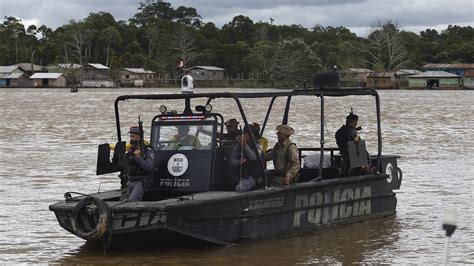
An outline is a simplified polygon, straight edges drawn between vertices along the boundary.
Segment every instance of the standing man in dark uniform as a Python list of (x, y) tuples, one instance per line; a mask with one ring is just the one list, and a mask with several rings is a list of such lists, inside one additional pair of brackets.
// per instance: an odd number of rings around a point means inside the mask
[(348, 153), (348, 146), (347, 142), (350, 141), (359, 142), (360, 138), (360, 137), (357, 133), (357, 128), (358, 116), (356, 115), (351, 112), (346, 118), (346, 123), (335, 133), (335, 137), (338, 147), (340, 151), (341, 155), (347, 155)]
[(140, 146), (141, 138), (140, 129), (138, 126), (130, 127), (130, 142), (131, 146), (129, 151), (125, 154), (128, 159), (129, 168), (128, 169), (127, 193), (129, 201), (138, 201), (142, 200), (143, 195), (148, 186), (150, 181), (149, 179), (152, 171), (154, 159), (154, 155), (153, 151), (149, 146), (143, 145), (144, 151), (140, 151)]
[[(346, 124), (341, 127), (335, 134), (336, 141), (340, 151), (341, 157), (343, 163), (342, 168), (342, 175), (347, 176), (353, 174), (363, 174), (373, 170), (368, 165), (351, 169), (349, 159), (348, 142), (352, 141), (358, 144), (361, 139), (357, 132), (361, 128), (357, 126), (358, 120), (358, 116), (351, 112), (346, 118)], [(367, 159), (369, 156), (368, 151), (363, 151), (367, 153)]]

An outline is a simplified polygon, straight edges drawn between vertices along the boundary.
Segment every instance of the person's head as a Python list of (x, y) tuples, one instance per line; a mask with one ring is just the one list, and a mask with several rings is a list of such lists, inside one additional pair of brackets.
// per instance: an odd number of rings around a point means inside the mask
[(242, 136), (242, 137), (246, 143), (249, 143), (247, 144), (251, 143), (251, 137), (249, 132), (245, 132), (245, 130)]
[(251, 140), (251, 133), (257, 142), (259, 138), (259, 132), (253, 125), (249, 125), (249, 127), (245, 126), (244, 128), (244, 132), (243, 132), (246, 139), (246, 141), (250, 142)]
[(226, 131), (229, 133), (234, 133), (238, 132), (238, 129), (239, 121), (236, 120), (238, 119), (233, 118), (228, 120), (224, 122), (226, 129)]
[(140, 141), (140, 131), (139, 126), (131, 126), (128, 133), (130, 134), (130, 143)]
[(295, 133), (294, 129), (291, 127), (287, 125), (280, 125), (276, 127), (276, 128), (278, 140), (279, 143), (286, 141), (291, 135)]
[(354, 114), (351, 112), (346, 118), (346, 125), (351, 127), (356, 128), (357, 126), (358, 120), (358, 116)]
[(255, 122), (251, 124), (251, 126), (256, 134), (257, 138), (260, 138), (260, 132), (261, 128), (259, 123)]
[(187, 125), (179, 125), (181, 126), (177, 126), (177, 132), (179, 136), (182, 136), (187, 135), (190, 130), (190, 127)]

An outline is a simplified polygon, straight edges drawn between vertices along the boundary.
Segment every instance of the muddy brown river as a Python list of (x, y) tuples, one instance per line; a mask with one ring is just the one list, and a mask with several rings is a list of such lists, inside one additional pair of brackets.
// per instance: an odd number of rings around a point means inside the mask
[[(450, 263), (474, 264), (474, 106), (474, 91), (380, 91), (382, 106), (383, 154), (400, 154), (399, 165), (404, 172), (402, 187), (397, 193), (397, 215), (381, 219), (368, 221), (264, 241), (239, 244), (227, 247), (205, 246), (189, 246), (116, 251), (104, 254), (100, 247), (86, 245), (85, 241), (67, 232), (59, 226), (53, 213), (48, 210), (48, 205), (63, 198), (64, 192), (73, 191), (88, 193), (120, 188), (117, 174), (95, 176), (97, 144), (116, 141), (116, 135), (113, 104), (116, 97), (122, 94), (180, 92), (175, 89), (84, 89), (72, 94), (68, 89), (1, 89), (0, 94), (0, 263), (79, 263), (83, 264), (116, 263), (126, 264), (135, 263), (224, 265), (279, 264), (283, 265), (328, 263), (441, 264), (444, 259), (445, 236), (441, 227), (445, 208), (455, 209), (458, 214), (458, 227), (451, 240), (450, 249)], [(342, 124), (351, 107), (360, 117), (359, 122), (363, 128), (362, 137), (366, 139), (369, 153), (377, 151), (374, 97), (326, 98), (326, 147), (335, 147), (334, 133)], [(319, 99), (314, 97), (295, 97), (289, 123), (296, 131), (293, 140), (301, 147), (315, 147), (319, 145)], [(159, 103), (130, 101), (121, 104), (123, 133), (127, 127), (137, 123), (138, 114), (145, 122), (145, 136), (149, 131), (151, 117), (158, 113)], [(249, 100), (243, 104), (250, 121), (263, 122), (268, 100)], [(265, 135), (273, 143), (276, 139), (274, 128), (281, 120), (284, 101), (276, 101), (276, 112), (272, 113)], [(214, 110), (229, 118), (238, 114), (235, 104), (230, 100), (213, 103)], [(181, 110), (181, 106), (174, 101), (166, 103), (169, 108)], [(200, 92), (217, 91), (219, 89), (196, 89)]]

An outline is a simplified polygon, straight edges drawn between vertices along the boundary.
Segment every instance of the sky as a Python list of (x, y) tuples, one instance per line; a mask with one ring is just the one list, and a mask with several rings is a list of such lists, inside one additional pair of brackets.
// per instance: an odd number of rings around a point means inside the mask
[[(202, 17), (204, 22), (213, 22), (219, 27), (231, 21), (234, 16), (241, 15), (247, 16), (255, 22), (262, 21), (270, 22), (271, 18), (276, 25), (290, 25), (295, 24), (310, 28), (316, 25), (329, 26), (344, 26), (363, 38), (369, 33), (370, 24), (377, 20), (385, 21), (389, 19), (397, 22), (400, 27), (404, 30), (418, 33), (428, 28), (440, 31), (446, 29), (448, 25), (474, 26), (474, 0), (291, 0), (169, 0), (173, 8), (180, 6), (194, 7)], [(140, 0), (0, 0), (0, 15), (2, 19), (6, 16), (14, 16), (20, 18), (26, 27), (32, 24), (39, 26), (44, 25), (54, 29), (68, 23), (71, 19), (78, 20), (84, 19), (89, 13), (102, 11), (111, 13), (116, 20), (129, 20), (137, 11)]]

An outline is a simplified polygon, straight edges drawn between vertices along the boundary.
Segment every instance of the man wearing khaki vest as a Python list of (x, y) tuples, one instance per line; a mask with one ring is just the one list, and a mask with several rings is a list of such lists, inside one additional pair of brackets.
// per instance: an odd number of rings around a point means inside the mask
[(280, 125), (276, 127), (278, 141), (273, 148), (270, 153), (264, 154), (264, 158), (266, 161), (273, 160), (274, 166), (274, 170), (270, 170), (268, 176), (272, 177), (271, 186), (287, 185), (294, 180), (298, 173), (300, 169), (300, 163), (299, 159), (298, 150), (295, 144), (290, 140), (290, 136), (294, 134), (294, 129), (287, 125)]

